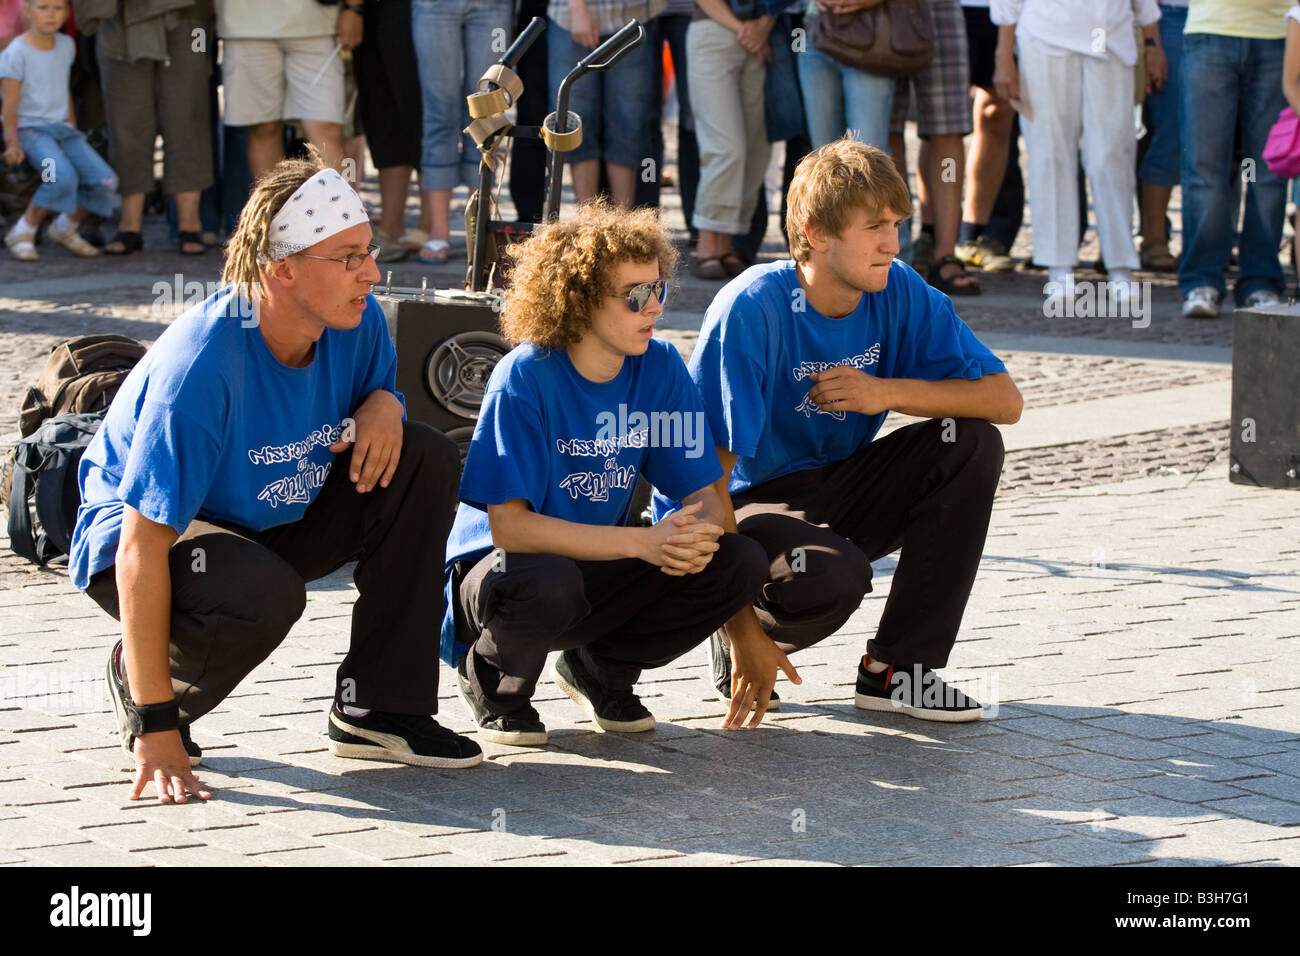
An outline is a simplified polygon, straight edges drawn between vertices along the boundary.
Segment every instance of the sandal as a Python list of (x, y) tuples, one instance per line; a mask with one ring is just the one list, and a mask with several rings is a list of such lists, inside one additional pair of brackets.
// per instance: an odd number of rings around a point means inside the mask
[(1144, 244), (1140, 256), (1140, 261), (1142, 268), (1149, 271), (1169, 273), (1177, 271), (1179, 263), (1177, 258), (1169, 252), (1167, 243)]
[[(178, 234), (178, 248), (181, 255), (190, 256), (195, 256), (202, 255), (207, 252), (207, 247), (203, 242), (202, 234), (198, 231), (180, 231)], [(197, 250), (188, 250), (184, 247), (188, 245), (198, 245), (203, 247)]]
[(14, 258), (21, 261), (39, 261), (39, 255), (34, 245), (35, 233), (18, 237), (11, 232), (5, 236), (4, 243)]
[[(978, 279), (967, 272), (964, 263), (954, 255), (945, 255), (935, 261), (929, 271), (927, 278), (928, 283), (947, 295), (978, 295), (982, 292)], [(960, 271), (946, 277), (942, 276), (942, 269), (948, 265), (956, 265)]]
[(449, 258), (450, 245), (449, 240), (433, 239), (424, 243), (420, 249), (418, 257), (420, 261), (429, 264), (446, 263)]
[[(143, 249), (142, 234), (138, 231), (123, 231), (119, 230), (104, 246), (101, 251), (107, 255), (130, 255)], [(123, 246), (120, 250), (108, 248), (115, 244)]]
[(728, 277), (734, 278), (738, 276), (746, 270), (749, 266), (742, 255), (736, 249), (730, 249), (719, 260)]
[(715, 281), (731, 278), (720, 257), (712, 257), (700, 258), (696, 257), (691, 263), (689, 269), (691, 275), (697, 278)]

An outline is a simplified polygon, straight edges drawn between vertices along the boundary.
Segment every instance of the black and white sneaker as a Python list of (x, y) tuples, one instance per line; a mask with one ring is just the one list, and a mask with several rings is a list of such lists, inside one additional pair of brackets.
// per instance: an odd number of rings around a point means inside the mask
[(372, 711), (364, 717), (354, 717), (343, 713), (336, 702), (330, 709), (328, 724), (329, 750), (334, 756), (399, 762), (419, 766), (452, 769), (473, 767), (483, 760), (482, 750), (473, 740), (442, 727), (430, 716), (405, 715)]
[[(719, 629), (710, 637), (708, 645), (712, 683), (720, 698), (730, 703), (732, 680), (730, 647), (724, 642), (723, 631)], [(780, 707), (780, 698), (774, 687), (770, 695), (767, 712), (777, 711)]]
[(557, 686), (584, 709), (602, 731), (629, 733), (649, 731), (655, 728), (655, 719), (630, 687), (624, 692), (611, 692), (604, 688), (584, 666), (575, 650), (565, 650), (554, 665), (553, 676)]
[[(128, 729), (126, 710), (126, 703), (129, 699), (129, 694), (121, 675), (121, 663), (122, 641), (118, 640), (110, 653), (106, 669), (106, 681), (117, 722), (121, 747), (130, 761), (129, 769), (134, 769), (134, 737)], [(181, 725), (179, 731), (192, 768), (200, 766), (203, 750), (192, 740), (189, 725)]]
[(948, 684), (932, 669), (920, 664), (899, 668), (890, 666), (880, 673), (872, 673), (866, 667), (864, 661), (860, 661), (856, 681), (855, 704), (859, 709), (902, 713), (920, 719), (943, 722), (967, 722), (979, 719), (982, 713), (981, 705), (958, 689)]
[(458, 692), (485, 740), (502, 744), (520, 746), (544, 746), (548, 739), (547, 731), (536, 710), (529, 704), (512, 713), (496, 716), (478, 701), (464, 672), (464, 661), (457, 667)]

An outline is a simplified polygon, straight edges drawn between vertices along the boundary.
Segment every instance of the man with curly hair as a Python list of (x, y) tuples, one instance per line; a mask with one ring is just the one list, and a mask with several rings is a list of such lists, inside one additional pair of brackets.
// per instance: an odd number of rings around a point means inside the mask
[[(760, 723), (779, 669), (795, 679), (787, 655), (825, 639), (845, 623), (870, 589), (871, 561), (903, 548), (878, 628), (858, 668), (855, 702), (862, 709), (897, 711), (925, 720), (960, 721), (978, 719), (982, 708), (933, 672), (946, 665), (978, 567), (1003, 458), (1001, 435), (993, 423), (1014, 423), (1020, 416), (1022, 398), (1002, 364), (955, 314), (951, 301), (898, 259), (898, 226), (911, 210), (910, 194), (886, 153), (862, 143), (841, 138), (802, 160), (789, 189), (787, 221), (793, 259), (752, 267), (724, 288), (708, 308), (690, 364), (727, 477), (717, 487), (727, 509), (723, 525), (763, 544), (771, 566), (759, 600), (739, 613), (710, 642), (715, 688), (731, 704), (725, 726)], [(926, 419), (873, 441), (889, 410)], [(672, 507), (671, 495), (656, 497), (656, 514)]]
[[(547, 742), (547, 731), (530, 701), (550, 651), (562, 651), (555, 667), (555, 682), (605, 732), (651, 731), (656, 721), (633, 690), (642, 670), (664, 665), (705, 640), (723, 621), (753, 600), (767, 572), (767, 560), (757, 542), (722, 529), (723, 503), (714, 485), (722, 475), (697, 391), (673, 345), (653, 337), (677, 255), (650, 210), (627, 213), (600, 202), (582, 207), (575, 221), (553, 224), (510, 250), (515, 265), (502, 308), (502, 331), (518, 346), (499, 362), (491, 376), (466, 462), (458, 510), (448, 542), (443, 657), (457, 666), (459, 691), (485, 740), (534, 747)], [(625, 526), (639, 475), (686, 505), (650, 528)]]

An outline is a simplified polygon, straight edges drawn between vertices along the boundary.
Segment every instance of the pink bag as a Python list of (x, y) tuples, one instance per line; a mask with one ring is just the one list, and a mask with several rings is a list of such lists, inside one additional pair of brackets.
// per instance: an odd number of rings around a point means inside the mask
[(1291, 107), (1287, 106), (1280, 111), (1277, 121), (1270, 131), (1262, 155), (1270, 170), (1279, 176), (1289, 179), (1300, 176), (1300, 118)]

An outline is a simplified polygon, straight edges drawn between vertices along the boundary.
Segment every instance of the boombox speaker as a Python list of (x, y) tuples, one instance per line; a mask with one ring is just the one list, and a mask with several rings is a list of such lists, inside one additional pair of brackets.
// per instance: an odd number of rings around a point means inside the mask
[(1273, 305), (1250, 309), (1239, 309), (1235, 311), (1233, 350), (1232, 411), (1229, 478), (1232, 482), (1272, 488), (1300, 488), (1300, 391), (1296, 383), (1296, 370), (1300, 363), (1300, 305)]
[(396, 384), (406, 399), (408, 418), (433, 425), (459, 445), (463, 463), (492, 369), (511, 348), (499, 332), (499, 313), (492, 307), (497, 298), (490, 294), (445, 290), (391, 289), (375, 296), (384, 311), (397, 354)]

